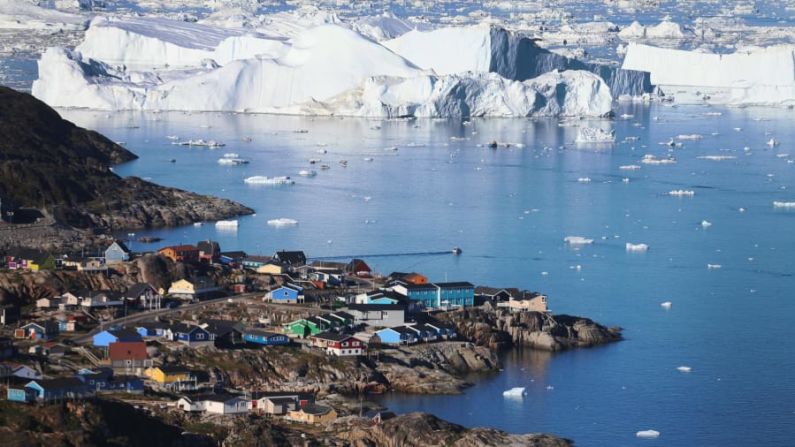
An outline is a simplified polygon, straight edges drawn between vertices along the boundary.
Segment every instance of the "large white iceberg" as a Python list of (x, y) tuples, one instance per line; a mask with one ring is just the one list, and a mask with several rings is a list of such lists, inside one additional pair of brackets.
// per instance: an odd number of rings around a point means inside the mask
[(688, 102), (692, 100), (739, 105), (764, 104), (795, 104), (795, 46), (783, 45), (751, 49), (725, 54), (662, 48), (632, 43), (628, 47), (622, 67), (627, 70), (644, 71), (650, 73), (650, 82), (667, 93), (672, 91), (677, 101)]
[(280, 56), (274, 58), (265, 56), (233, 61), (221, 67), (205, 70), (185, 70), (167, 77), (155, 72), (139, 72), (116, 69), (75, 52), (60, 48), (49, 48), (39, 61), (39, 78), (33, 84), (33, 95), (53, 106), (90, 108), (105, 110), (153, 110), (220, 111), (390, 117), (398, 116), (448, 117), (455, 116), (601, 116), (611, 112), (612, 100), (609, 88), (601, 78), (587, 71), (553, 71), (523, 82), (509, 80), (495, 73), (469, 73), (441, 76), (426, 72), (379, 44), (345, 28), (334, 25), (323, 25), (304, 32), (292, 40)]

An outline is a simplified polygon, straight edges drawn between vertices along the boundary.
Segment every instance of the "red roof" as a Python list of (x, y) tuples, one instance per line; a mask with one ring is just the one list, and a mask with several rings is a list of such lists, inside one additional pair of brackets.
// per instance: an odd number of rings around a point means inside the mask
[(137, 342), (120, 342), (110, 343), (109, 348), (109, 357), (112, 361), (121, 360), (146, 360), (148, 357), (146, 349), (146, 344), (142, 340)]
[(178, 252), (187, 251), (198, 251), (198, 248), (192, 245), (178, 245), (174, 246), (169, 246), (161, 248), (159, 251), (163, 251), (169, 249), (171, 249)]

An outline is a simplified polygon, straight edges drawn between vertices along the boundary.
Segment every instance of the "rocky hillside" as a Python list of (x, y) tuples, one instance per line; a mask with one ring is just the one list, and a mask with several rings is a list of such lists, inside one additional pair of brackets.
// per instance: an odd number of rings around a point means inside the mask
[(136, 156), (98, 133), (80, 128), (61, 118), (57, 112), (32, 96), (0, 86), (0, 197), (4, 210), (22, 207), (38, 209), (46, 216), (50, 216), (58, 223), (83, 228), (125, 229), (182, 225), (203, 220), (216, 220), (237, 215), (252, 214), (253, 210), (234, 202), (156, 185), (137, 178), (122, 178), (112, 172), (111, 165), (134, 160)]
[(481, 346), (486, 346), (493, 349), (499, 349), (511, 346), (522, 346), (551, 351), (559, 351), (572, 348), (593, 346), (621, 340), (621, 328), (607, 328), (587, 318), (564, 315), (553, 315), (537, 312), (513, 312), (503, 309), (496, 309), (487, 304), (480, 307), (463, 309), (440, 314), (436, 317), (455, 325), (460, 336)]

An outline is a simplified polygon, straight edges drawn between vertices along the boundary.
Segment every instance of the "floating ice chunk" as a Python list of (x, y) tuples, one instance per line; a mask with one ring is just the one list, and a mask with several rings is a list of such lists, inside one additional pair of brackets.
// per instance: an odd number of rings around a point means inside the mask
[(591, 181), (592, 180), (588, 177), (580, 177), (579, 179), (578, 177), (578, 182), (583, 183), (590, 183)]
[(289, 176), (279, 176), (275, 177), (259, 176), (252, 176), (243, 180), (247, 184), (252, 184), (256, 185), (260, 184), (265, 185), (291, 185), (295, 183)]
[(298, 225), (298, 221), (294, 219), (288, 218), (278, 218), (276, 219), (272, 219), (267, 221), (267, 225), (278, 228), (282, 228), (293, 227)]
[(611, 143), (615, 142), (615, 131), (606, 131), (600, 128), (588, 127), (584, 127), (580, 129), (575, 141), (578, 143)]
[(546, 390), (554, 390), (554, 386), (551, 385), (547, 385), (546, 388)]
[(228, 158), (224, 157), (217, 160), (218, 164), (223, 165), (229, 166), (240, 165), (244, 165), (249, 163), (249, 161), (241, 158)]
[(672, 196), (681, 197), (693, 197), (695, 194), (695, 192), (691, 190), (672, 190), (668, 192), (668, 195)]
[(689, 366), (681, 366), (677, 367), (677, 370), (681, 372), (688, 373), (692, 371), (692, 368)]
[(570, 245), (583, 245), (592, 244), (594, 240), (592, 239), (587, 238), (579, 236), (568, 236), (564, 238), (564, 242)]
[(223, 158), (227, 158), (231, 159), (240, 158), (239, 154), (235, 153), (225, 153), (223, 156)]
[(646, 252), (649, 248), (647, 244), (641, 243), (637, 244), (629, 243), (625, 243), (625, 248), (627, 252)]
[(312, 170), (303, 170), (299, 171), (298, 175), (306, 177), (313, 177), (317, 175), (316, 171)]
[(645, 430), (639, 431), (636, 433), (636, 437), (646, 439), (654, 439), (659, 437), (661, 432), (654, 430), (649, 429), (651, 430)]
[(704, 228), (708, 228), (712, 226), (712, 223), (706, 220), (702, 220), (701, 225)]
[(660, 306), (666, 309), (670, 309), (672, 306), (672, 302), (670, 301), (665, 301), (660, 304)]
[(171, 144), (184, 146), (199, 147), (216, 148), (225, 146), (225, 143), (214, 140), (195, 139), (197, 140), (176, 141)]
[(779, 141), (774, 138), (770, 138), (767, 142), (766, 144), (771, 147), (774, 147), (779, 145)]
[(697, 158), (699, 159), (715, 161), (719, 161), (736, 159), (737, 157), (736, 156), (724, 155), (707, 155), (703, 156), (698, 156)]
[(223, 220), (215, 222), (215, 226), (217, 228), (222, 228), (229, 229), (234, 228), (235, 230), (238, 226), (238, 221), (236, 220)]
[(674, 164), (676, 163), (676, 159), (672, 157), (666, 158), (658, 158), (651, 154), (647, 154), (643, 156), (640, 162), (644, 164), (651, 165), (663, 165)]
[(703, 139), (703, 135), (697, 134), (681, 134), (676, 137), (676, 139), (683, 140), (699, 140)]
[(707, 268), (710, 270), (716, 270), (722, 268), (722, 265), (718, 264), (707, 264)]
[(625, 170), (637, 170), (641, 169), (641, 166), (637, 165), (623, 165), (618, 167), (620, 168), (618, 169)]
[(630, 181), (630, 179), (625, 177), (626, 178), (622, 178), (622, 182), (625, 183), (629, 183)]
[(368, 162), (372, 162), (374, 160), (373, 157), (365, 157), (363, 160)]
[(195, 227), (201, 227), (203, 224), (203, 222), (194, 222), (193, 225)]
[(791, 201), (787, 202), (783, 201), (774, 201), (773, 204), (774, 208), (776, 208), (795, 209), (795, 201)]
[(518, 397), (522, 397), (526, 395), (526, 391), (525, 387), (515, 387), (510, 389), (503, 392), (503, 396), (506, 397), (510, 397), (514, 398)]

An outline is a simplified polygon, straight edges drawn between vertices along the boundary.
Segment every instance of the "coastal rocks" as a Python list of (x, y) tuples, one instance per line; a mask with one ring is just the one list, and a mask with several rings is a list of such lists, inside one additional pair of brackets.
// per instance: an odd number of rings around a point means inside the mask
[(338, 433), (338, 437), (353, 447), (368, 447), (372, 446), (389, 447), (414, 447), (451, 446), (463, 447), (486, 446), (568, 447), (573, 444), (568, 440), (544, 434), (509, 434), (498, 430), (478, 428), (470, 429), (448, 422), (426, 413), (408, 413), (374, 426), (362, 419), (352, 418), (335, 423), (329, 429)]
[(481, 346), (486, 346), (492, 349), (501, 349), (512, 345), (550, 351), (559, 351), (579, 347), (588, 347), (621, 340), (621, 328), (607, 328), (586, 318), (564, 315), (552, 315), (539, 312), (513, 312), (503, 309), (495, 309), (488, 305), (478, 308), (464, 309), (440, 314), (441, 318), (456, 325), (459, 334)]

